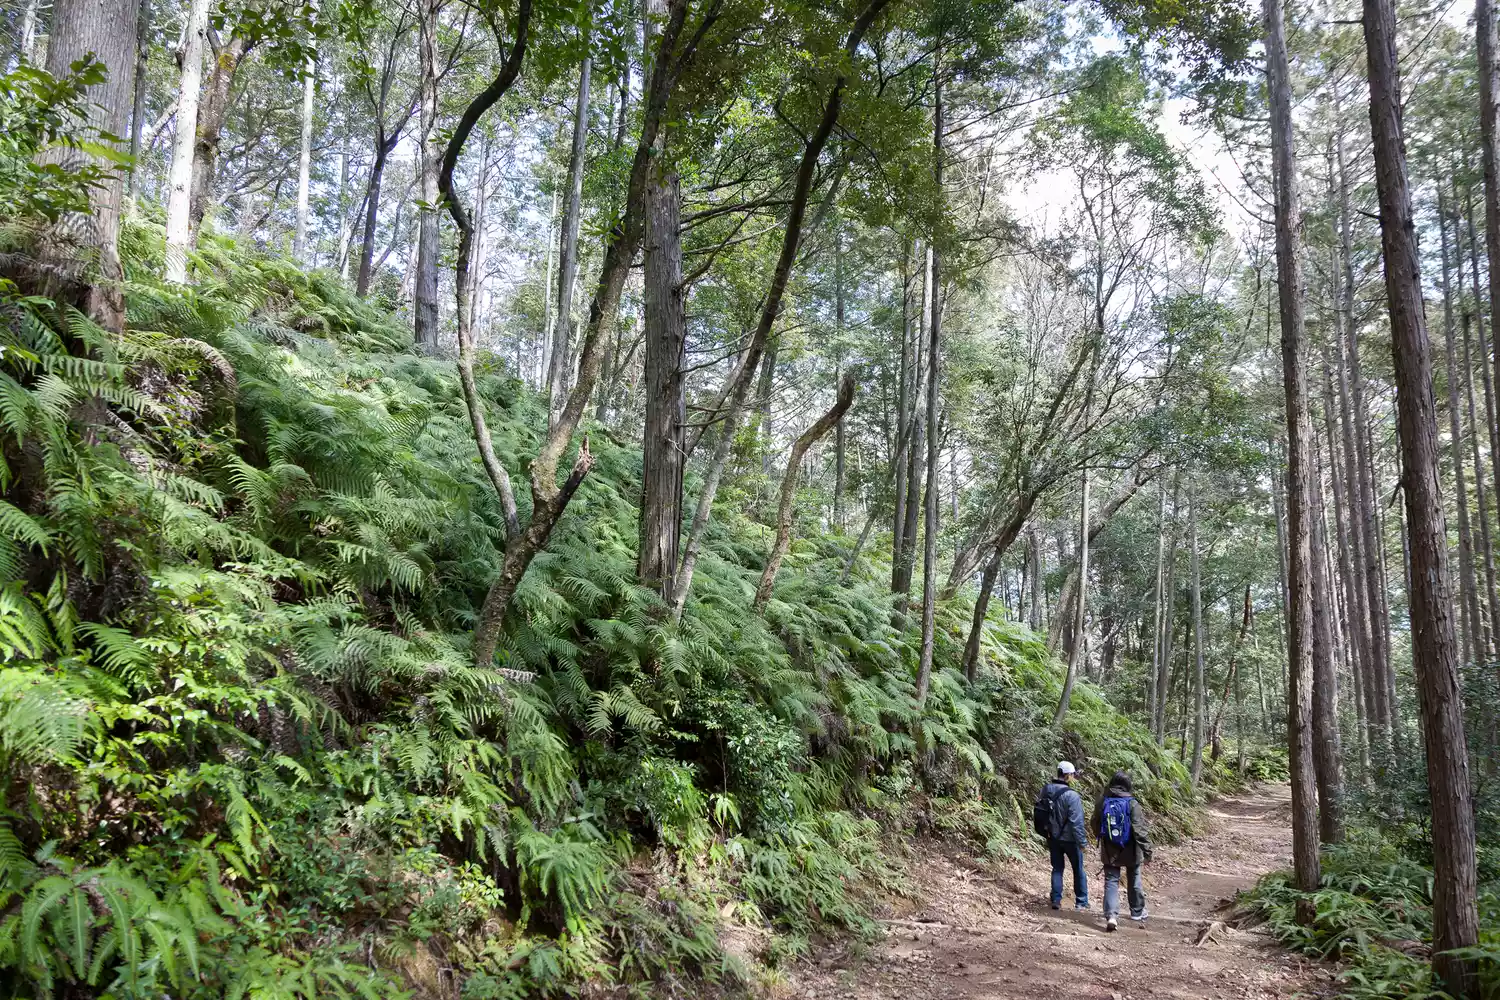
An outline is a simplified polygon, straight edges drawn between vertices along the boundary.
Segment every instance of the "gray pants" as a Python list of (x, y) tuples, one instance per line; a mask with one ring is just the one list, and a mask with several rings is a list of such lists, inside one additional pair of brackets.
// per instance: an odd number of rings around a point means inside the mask
[[(1122, 870), (1120, 866), (1104, 866), (1104, 914), (1107, 919), (1119, 913), (1119, 890)], [(1144, 915), (1146, 906), (1140, 867), (1136, 865), (1126, 866), (1128, 898), (1131, 916), (1138, 918)]]

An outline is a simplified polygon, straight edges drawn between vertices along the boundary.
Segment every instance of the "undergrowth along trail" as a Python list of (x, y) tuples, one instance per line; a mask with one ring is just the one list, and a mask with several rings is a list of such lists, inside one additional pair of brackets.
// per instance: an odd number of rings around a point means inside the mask
[(865, 952), (850, 948), (824, 954), (801, 978), (790, 983), (786, 995), (827, 1000), (1013, 1000), (1055, 995), (1080, 1000), (1239, 1000), (1333, 994), (1328, 970), (1279, 949), (1267, 933), (1226, 926), (1223, 904), (1263, 874), (1287, 865), (1290, 855), (1289, 796), (1287, 787), (1271, 784), (1217, 802), (1208, 811), (1208, 829), (1198, 838), (1160, 847), (1144, 875), (1151, 917), (1144, 928), (1124, 919), (1119, 933), (1105, 933), (1102, 916), (1103, 879), (1096, 848), (1089, 851), (1090, 911), (1049, 910), (1046, 897), (1048, 866), (1043, 856), (980, 871), (963, 860), (931, 852), (912, 862), (908, 897), (891, 902), (883, 916), (884, 938)]

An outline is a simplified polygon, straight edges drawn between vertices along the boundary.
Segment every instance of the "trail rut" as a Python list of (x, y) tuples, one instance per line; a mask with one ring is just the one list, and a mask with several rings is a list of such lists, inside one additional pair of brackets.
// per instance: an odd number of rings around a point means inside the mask
[(793, 978), (781, 995), (836, 1000), (1036, 1000), (1053, 997), (1075, 1000), (1249, 1000), (1334, 993), (1328, 970), (1279, 949), (1263, 932), (1232, 929), (1222, 923), (1224, 903), (1263, 874), (1290, 864), (1289, 791), (1285, 786), (1263, 786), (1211, 805), (1205, 834), (1180, 844), (1160, 846), (1143, 874), (1151, 917), (1144, 928), (1122, 918), (1120, 931), (1106, 934), (1102, 917), (1103, 880), (1096, 847), (1088, 851), (1091, 910), (1076, 913), (1071, 907), (1071, 885), (1062, 911), (1051, 911), (1046, 900), (1049, 870), (1045, 857), (982, 872), (942, 855), (926, 855), (911, 865), (906, 897), (883, 914), (886, 937), (870, 948), (824, 953)]

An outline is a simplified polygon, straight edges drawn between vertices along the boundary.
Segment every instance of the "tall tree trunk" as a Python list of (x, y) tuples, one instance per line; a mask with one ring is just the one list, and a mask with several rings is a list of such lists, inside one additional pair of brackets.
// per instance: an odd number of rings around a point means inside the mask
[[(53, 9), (44, 69), (55, 77), (67, 77), (73, 64), (91, 55), (108, 70), (105, 80), (86, 91), (85, 118), (89, 126), (114, 136), (126, 135), (135, 84), (135, 44), (140, 0), (56, 0)], [(104, 328), (120, 332), (124, 325), (123, 271), (117, 249), (123, 207), (124, 177), (114, 172), (92, 194), (89, 213), (63, 216), (42, 241), (42, 263), (69, 272), (77, 270), (79, 259), (94, 258), (96, 271), (91, 275), (84, 310)], [(69, 169), (91, 160), (107, 167), (103, 153), (73, 149), (59, 149), (43, 158)]]
[[(1488, 293), (1493, 347), (1494, 383), (1500, 388), (1500, 320), (1500, 281), (1493, 276), (1500, 275), (1500, 170), (1497, 166), (1497, 144), (1500, 140), (1497, 130), (1497, 90), (1500, 86), (1500, 67), (1496, 67), (1497, 33), (1492, 0), (1476, 0), (1475, 17), (1480, 104), (1480, 122), (1485, 224), (1485, 247), (1489, 274)], [(1494, 434), (1500, 427), (1500, 414), (1492, 421), (1491, 460), (1494, 467), (1496, 504), (1500, 506), (1500, 456)]]
[(548, 378), (549, 422), (561, 412), (569, 388), (573, 302), (578, 260), (577, 253), (583, 180), (587, 146), (592, 59), (585, 56), (580, 67), (579, 82), (574, 108), (574, 126), (568, 173), (568, 186), (559, 249), (559, 276), (556, 313)]
[(966, 679), (972, 684), (977, 678), (979, 657), (983, 634), (983, 624), (987, 617), (988, 608), (996, 578), (1005, 551), (997, 545), (983, 569), (978, 593), (972, 617), (971, 626), (965, 648), (963, 664)]
[[(1485, 589), (1487, 598), (1488, 628), (1481, 626), (1479, 634), (1484, 642), (1483, 648), (1487, 659), (1494, 656), (1497, 646), (1496, 630), (1500, 627), (1500, 604), (1497, 605), (1495, 578), (1482, 454), (1479, 445), (1473, 385), (1470, 379), (1465, 381), (1466, 411), (1471, 460), (1474, 466), (1475, 483), (1476, 519), (1479, 529), (1479, 545), (1476, 551), (1481, 558), (1484, 571)], [(1463, 365), (1466, 372), (1473, 372), (1469, 316), (1465, 314), (1463, 322)], [(1482, 360), (1485, 353), (1481, 350), (1480, 355)]]
[(779, 351), (779, 338), (773, 336), (768, 343), (761, 366), (757, 389), (757, 438), (761, 454), (761, 473), (769, 481), (774, 451), (773, 432), (773, 395)]
[(467, 322), (476, 333), (480, 330), (481, 304), (484, 293), (484, 279), (488, 264), (489, 250), (486, 225), (490, 194), (490, 164), (492, 149), (492, 138), (486, 133), (482, 143), (478, 178), (475, 187), (475, 204), (473, 215), (475, 230), (473, 241), (473, 264), (469, 279), (470, 284)]
[(1079, 525), (1079, 584), (1074, 605), (1073, 628), (1075, 639), (1068, 661), (1062, 692), (1053, 720), (1054, 727), (1060, 725), (1069, 709), (1073, 689), (1076, 681), (1079, 655), (1084, 645), (1083, 639), (1085, 630), (1089, 564), (1090, 476), (1086, 466), (1082, 471)]
[(1371, 728), (1365, 697), (1364, 677), (1366, 666), (1364, 659), (1367, 649), (1361, 642), (1364, 625), (1363, 589), (1355, 577), (1356, 561), (1352, 553), (1349, 525), (1349, 491), (1336, 443), (1335, 426), (1336, 399), (1333, 387), (1332, 361), (1329, 349), (1326, 344), (1323, 349), (1325, 438), (1334, 498), (1336, 538), (1338, 554), (1338, 578), (1343, 587), (1345, 632), (1345, 646), (1349, 654), (1359, 739), (1360, 757), (1364, 771), (1368, 771)]
[[(1316, 786), (1312, 730), (1312, 617), (1313, 613), (1310, 484), (1311, 431), (1308, 411), (1303, 320), (1303, 286), (1300, 263), (1300, 216), (1291, 110), (1292, 96), (1280, 0), (1264, 0), (1268, 84), (1271, 110), (1272, 171), (1275, 190), (1275, 230), (1282, 361), (1288, 446), (1287, 499), (1288, 573), (1288, 732), (1293, 808), (1293, 859), (1297, 886), (1308, 893), (1317, 890), (1320, 880)], [(1298, 915), (1301, 922), (1310, 923), (1312, 912), (1304, 905)]]
[(437, 36), (442, 0), (421, 0), (419, 35), (420, 75), (420, 136), (416, 151), (420, 176), (420, 195), (417, 257), (413, 298), (413, 315), (417, 350), (431, 351), (437, 347), (439, 335), (438, 272), (440, 245), (438, 210), (438, 175), (441, 152), (438, 136), (438, 47)]
[(913, 392), (911, 423), (913, 439), (907, 453), (906, 484), (906, 497), (904, 506), (905, 522), (902, 535), (902, 547), (897, 568), (896, 605), (897, 616), (904, 618), (908, 607), (914, 574), (918, 533), (921, 516), (924, 466), (921, 458), (926, 442), (926, 423), (917, 411), (920, 394)]
[(552, 292), (554, 277), (557, 217), (560, 203), (559, 193), (554, 191), (548, 221), (544, 286), (542, 292), (544, 310), (542, 326), (539, 337), (540, 347), (537, 360), (536, 384), (539, 390), (546, 392), (551, 365), (552, 340), (555, 321)]
[[(1480, 531), (1478, 555), (1482, 557), (1491, 635), (1489, 652), (1492, 658), (1500, 648), (1496, 633), (1500, 628), (1500, 596), (1497, 592), (1494, 550), (1491, 539), (1485, 473), (1479, 446), (1473, 384), (1472, 377), (1466, 381), (1468, 422), (1470, 426), (1470, 442), (1475, 471), (1476, 518)], [(1478, 356), (1484, 396), (1487, 429), (1491, 455), (1500, 454), (1500, 433), (1497, 429), (1493, 387), (1487, 362), (1488, 351), (1478, 259), (1478, 249), (1471, 188), (1465, 205), (1469, 245), (1469, 258), (1475, 305), (1474, 315), (1478, 333)], [(1464, 325), (1464, 367), (1467, 372), (1474, 372), (1467, 319)], [(1496, 463), (1496, 488), (1500, 490), (1500, 463)]]
[[(1376, 611), (1372, 602), (1367, 573), (1364, 491), (1359, 454), (1355, 440), (1358, 433), (1351, 401), (1350, 381), (1343, 339), (1334, 336), (1333, 343), (1338, 382), (1342, 453), (1344, 461), (1351, 557), (1350, 573), (1356, 598), (1357, 617), (1354, 640), (1360, 648), (1361, 687), (1364, 693), (1366, 727), (1365, 740), (1368, 747), (1373, 747), (1382, 728), (1376, 685), (1379, 674), (1375, 653)], [(1354, 323), (1353, 317), (1340, 308), (1346, 328)], [(1352, 302), (1343, 291), (1345, 306)], [(1351, 270), (1345, 268), (1345, 278), (1351, 277)]]
[(356, 279), (356, 294), (361, 297), (368, 296), (374, 271), (376, 246), (378, 238), (378, 223), (383, 173), (392, 145), (382, 135), (378, 135), (367, 189), (360, 261)]
[(194, 243), (194, 231), (189, 217), (197, 121), (205, 39), (208, 26), (209, 0), (191, 0), (183, 35), (176, 118), (176, 129), (168, 176), (169, 193), (167, 207), (165, 264), (164, 277), (171, 282), (186, 283), (188, 279), (187, 256)]
[[(1468, 506), (1468, 491), (1464, 469), (1460, 398), (1472, 398), (1469, 386), (1471, 369), (1460, 370), (1456, 359), (1451, 268), (1455, 261), (1449, 238), (1449, 209), (1441, 183), (1438, 188), (1445, 340), (1445, 353), (1450, 431), (1450, 458), (1453, 468), (1457, 514), (1459, 521), (1459, 552), (1462, 636), (1462, 650), (1465, 663), (1476, 663), (1492, 655), (1492, 645), (1484, 640), (1474, 564), (1475, 550)], [(1456, 262), (1462, 280), (1461, 253)], [(1456, 212), (1453, 220), (1457, 229)]]
[[(1032, 506), (1030, 499), (1024, 501), (1012, 511), (1010, 518), (995, 537), (991, 545), (991, 557), (982, 577), (965, 646), (963, 665), (965, 675), (971, 682), (976, 676), (984, 623), (986, 619), (996, 577), (1005, 554), (1030, 517)], [(1034, 570), (1039, 574), (1039, 566), (1034, 566)]]
[[(1236, 702), (1236, 737), (1243, 752), (1244, 740), (1240, 686), (1238, 680), (1238, 666), (1241, 652), (1252, 622), (1252, 603), (1251, 586), (1247, 584), (1244, 592), (1241, 623), (1231, 649), (1223, 695), (1210, 730), (1209, 742), (1212, 748), (1213, 758), (1217, 761), (1221, 755), (1220, 730), (1224, 714), (1232, 692)], [(1242, 752), (1240, 767), (1243, 772), (1244, 765)]]
[[(36, 41), (38, 34), (40, 0), (27, 0), (18, 34), (17, 64), (35, 62)], [(58, 20), (54, 10), (54, 26)]]
[[(604, 423), (608, 420), (618, 388), (623, 380), (620, 352), (620, 331), (614, 326), (605, 331), (606, 342), (604, 346), (600, 378), (600, 388), (596, 395), (595, 421)], [(628, 62), (619, 79), (616, 124), (611, 152), (616, 155), (623, 149), (627, 130), (627, 118), (630, 98), (628, 82), (629, 69)], [(611, 196), (611, 211), (618, 211), (618, 197)]]
[(1042, 608), (1043, 600), (1041, 542), (1040, 535), (1034, 526), (1028, 532), (1027, 556), (1030, 591), (1029, 626), (1033, 632), (1040, 632), (1042, 625)]
[(1346, 432), (1352, 436), (1355, 449), (1355, 472), (1356, 501), (1354, 506), (1359, 526), (1359, 547), (1364, 559), (1364, 577), (1369, 626), (1368, 656), (1372, 714), (1384, 740), (1388, 741), (1392, 714), (1389, 699), (1389, 620), (1378, 513), (1378, 502), (1368, 430), (1369, 414), (1365, 399), (1355, 311), (1356, 288), (1352, 257), (1352, 213), (1349, 178), (1341, 131), (1336, 146), (1339, 181), (1340, 249), (1345, 343), (1343, 371), (1347, 373), (1351, 410), (1346, 416)]
[(1153, 721), (1153, 732), (1159, 746), (1164, 746), (1166, 730), (1167, 709), (1170, 692), (1170, 677), (1175, 615), (1175, 575), (1176, 557), (1180, 534), (1177, 524), (1177, 514), (1181, 480), (1181, 469), (1179, 465), (1174, 471), (1171, 507), (1172, 511), (1172, 529), (1166, 561), (1162, 615), (1161, 650), (1156, 673), (1156, 715)]
[[(238, 70), (253, 45), (248, 36), (235, 33), (222, 45), (216, 44), (208, 80), (198, 101), (189, 211), (191, 238), (194, 242), (212, 203), (221, 135), (232, 104), (233, 84)], [(179, 106), (179, 127), (182, 120)]]
[(1153, 727), (1157, 717), (1160, 691), (1159, 677), (1163, 668), (1162, 656), (1164, 644), (1162, 636), (1165, 574), (1166, 530), (1166, 490), (1164, 482), (1158, 484), (1158, 539), (1153, 607), (1154, 625), (1152, 640), (1152, 668), (1147, 680), (1147, 718)]
[(1205, 742), (1207, 689), (1204, 652), (1200, 541), (1198, 532), (1199, 508), (1196, 486), (1190, 486), (1188, 491), (1191, 605), (1194, 666), (1193, 676), (1194, 696), (1194, 714), (1193, 719), (1194, 743), (1190, 776), (1194, 789), (1200, 785)]
[[(904, 431), (910, 443), (911, 420), (910, 416), (911, 346), (911, 280), (910, 269), (913, 245), (908, 241), (903, 247), (902, 268), (900, 351), (898, 375), (896, 428), (899, 437)], [(901, 594), (904, 589), (901, 581), (905, 542), (907, 496), (907, 471), (909, 462), (900, 455), (893, 455), (892, 461), (895, 468), (891, 560), (891, 593)]]
[[(930, 254), (930, 309), (926, 400), (927, 450), (924, 532), (922, 632), (916, 695), (919, 703), (924, 702), (929, 687), (935, 652), (935, 613), (937, 582), (937, 547), (939, 528), (939, 468), (941, 445), (939, 422), (938, 390), (941, 358), (941, 327), (943, 300), (942, 253), (935, 237)], [(935, 189), (942, 200), (944, 177), (944, 111), (940, 46), (934, 69), (933, 173)]]
[(1322, 470), (1315, 436), (1310, 434), (1311, 456), (1313, 460), (1310, 499), (1313, 608), (1313, 650), (1312, 729), (1319, 810), (1319, 834), (1321, 843), (1340, 843), (1343, 838), (1343, 785), (1342, 750), (1338, 721), (1337, 652), (1334, 624), (1337, 610), (1329, 564), (1323, 503)]
[(683, 494), (683, 442), (686, 424), (683, 366), (686, 340), (685, 290), (682, 283), (682, 251), (680, 233), (680, 179), (674, 174), (662, 179), (654, 179), (648, 188), (648, 212), (645, 245), (645, 425), (643, 447), (643, 498), (640, 517), (638, 576), (643, 584), (657, 588), (669, 607), (674, 602)]
[[(136, 31), (136, 57), (130, 132), (130, 163), (126, 196), (129, 212), (134, 213), (138, 192), (140, 173), (140, 161), (147, 124), (145, 120), (148, 91), (146, 80), (151, 44), (150, 36), (152, 9), (150, 0), (140, 0)], [(22, 55), (30, 62), (29, 43), (23, 29)], [(28, 15), (34, 17), (37, 0), (31, 0), (27, 9)]]
[(906, 478), (905, 524), (902, 533), (902, 545), (895, 589), (897, 617), (904, 619), (908, 607), (915, 567), (917, 538), (922, 509), (924, 466), (922, 459), (928, 428), (918, 411), (924, 397), (925, 368), (923, 347), (927, 341), (932, 279), (932, 249), (929, 244), (924, 255), (923, 278), (923, 293), (920, 312), (915, 325), (916, 337), (913, 348), (913, 382), (909, 400), (910, 420), (915, 430), (915, 442), (908, 454)]
[[(842, 358), (845, 316), (843, 234), (841, 225), (835, 232), (835, 326), (837, 342), (836, 353), (839, 360), (836, 376), (842, 382), (843, 371)], [(846, 424), (840, 419), (835, 428), (835, 476), (833, 500), (833, 524), (837, 530), (842, 531), (844, 526), (843, 510), (846, 469)]]
[(317, 63), (314, 57), (308, 56), (304, 69), (298, 180), (293, 256), (305, 266), (309, 266), (307, 242), (310, 212), (311, 160), (315, 103), (317, 84)]
[(1479, 651), (1486, 647), (1479, 635), (1480, 618), (1473, 561), (1474, 551), (1468, 505), (1468, 494), (1463, 457), (1463, 439), (1460, 420), (1460, 392), (1466, 393), (1467, 373), (1461, 373), (1456, 358), (1453, 317), (1447, 220), (1440, 189), (1439, 217), (1441, 222), (1446, 374), (1450, 430), (1450, 459), (1453, 467), (1454, 487), (1459, 525), (1459, 563), (1463, 656), (1466, 663), (1478, 662)]
[(810, 447), (842, 419), (853, 402), (856, 388), (852, 374), (846, 374), (840, 381), (837, 398), (832, 408), (824, 414), (794, 442), (780, 489), (776, 536), (772, 548), (755, 593), (754, 606), (757, 611), (763, 611), (770, 598), (780, 566), (790, 546), (794, 497), (796, 482), (802, 461)]
[(354, 224), (349, 211), (348, 196), (351, 179), (351, 159), (347, 133), (342, 140), (339, 155), (339, 185), (337, 203), (339, 221), (338, 246), (336, 260), (341, 280), (347, 284), (350, 276), (350, 262)]
[(1426, 753), (1431, 808), (1434, 867), (1433, 906), (1433, 966), (1435, 975), (1455, 997), (1478, 997), (1474, 961), (1452, 955), (1452, 950), (1476, 945), (1478, 937), (1474, 825), (1458, 667), (1447, 578), (1445, 519), (1439, 469), (1440, 457), (1431, 366), (1403, 136), (1395, 12), (1392, 0), (1363, 0), (1363, 21), (1370, 87), (1370, 113), (1391, 332), (1402, 471), (1411, 559), (1411, 601), (1412, 653)]

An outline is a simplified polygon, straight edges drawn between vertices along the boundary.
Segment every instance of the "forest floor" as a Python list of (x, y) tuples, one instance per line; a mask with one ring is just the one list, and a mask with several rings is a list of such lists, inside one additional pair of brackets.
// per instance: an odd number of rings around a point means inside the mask
[(1051, 911), (1046, 897), (1050, 870), (1045, 856), (996, 865), (936, 853), (920, 852), (908, 869), (911, 881), (881, 914), (885, 937), (872, 945), (843, 946), (817, 956), (777, 992), (782, 996), (842, 1000), (1037, 1000), (1056, 996), (1065, 1000), (1240, 1000), (1337, 994), (1330, 969), (1283, 951), (1263, 932), (1226, 926), (1227, 906), (1237, 891), (1250, 887), (1261, 874), (1290, 865), (1289, 788), (1268, 784), (1211, 804), (1204, 834), (1175, 845), (1161, 845), (1143, 872), (1150, 917), (1143, 927), (1122, 916), (1118, 933), (1105, 933), (1102, 914), (1103, 877), (1096, 847), (1087, 852), (1091, 910), (1072, 909), (1070, 870), (1063, 909)]

